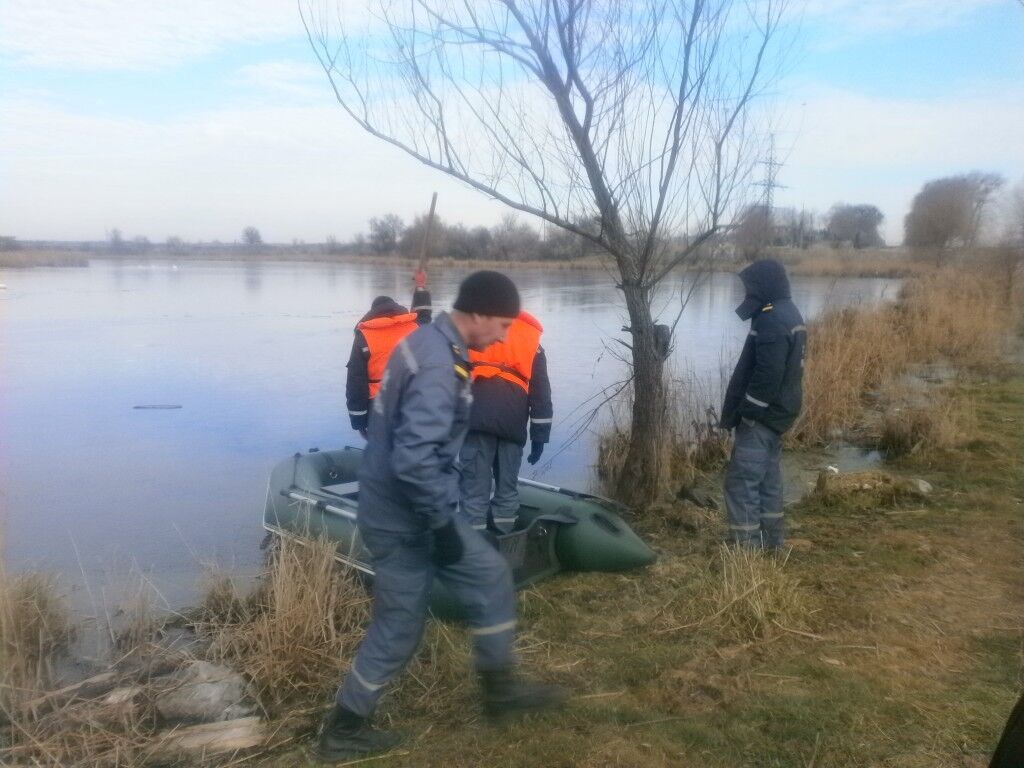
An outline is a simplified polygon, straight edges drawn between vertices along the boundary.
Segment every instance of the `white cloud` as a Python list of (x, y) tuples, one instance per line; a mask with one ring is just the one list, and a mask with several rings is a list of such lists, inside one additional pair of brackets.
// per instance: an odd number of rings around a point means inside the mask
[(804, 6), (804, 19), (814, 25), (818, 36), (817, 44), (827, 47), (857, 41), (864, 37), (890, 33), (915, 34), (953, 26), (982, 9), (1002, 4), (1006, 0), (807, 0)]
[(365, 230), (368, 218), (393, 210), (408, 219), (425, 209), (432, 190), (440, 191), (439, 215), (448, 220), (490, 224), (498, 220), (503, 210), (477, 193), (426, 168), (357, 129), (337, 105), (224, 109), (183, 117), (167, 123), (86, 117), (43, 102), (0, 100), (0, 176), (0, 233), (31, 239), (99, 239), (115, 225), (128, 235), (142, 234), (159, 241), (173, 234), (188, 239), (237, 240), (244, 225), (257, 225), (267, 240), (286, 243), (294, 238), (320, 241), (331, 233), (343, 239)]
[(334, 99), (326, 74), (320, 66), (312, 63), (292, 60), (280, 60), (255, 63), (241, 67), (233, 79), (237, 84), (254, 88), (268, 95), (289, 95), (325, 101)]
[(281, 0), (126, 0), (0, 0), (0, 53), (12, 57), (16, 62), (30, 66), (100, 70), (118, 69), (149, 70), (166, 68), (234, 44), (272, 40), (305, 35), (294, 3)]
[(790, 187), (777, 195), (782, 202), (824, 210), (837, 201), (877, 204), (887, 216), (885, 227), (887, 241), (897, 244), (902, 238), (902, 220), (915, 193), (926, 180), (978, 169), (1002, 173), (1012, 180), (1024, 175), (1024, 144), (1018, 138), (1024, 134), (1024, 88), (1017, 86), (999, 90), (993, 85), (989, 91), (958, 92), (930, 100), (869, 97), (855, 92), (820, 87), (804, 91), (805, 115), (780, 175), (780, 181)]

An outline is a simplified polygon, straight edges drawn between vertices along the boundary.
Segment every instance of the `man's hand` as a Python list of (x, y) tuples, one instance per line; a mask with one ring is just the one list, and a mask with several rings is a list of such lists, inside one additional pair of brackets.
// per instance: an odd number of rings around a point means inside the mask
[(435, 564), (440, 567), (453, 565), (462, 559), (464, 552), (464, 545), (453, 520), (449, 520), (445, 525), (433, 531), (434, 541), (434, 548), (432, 558)]
[(362, 428), (358, 430), (358, 431), (364, 440), (368, 440), (368, 432), (367, 428)]
[(542, 455), (544, 450), (544, 443), (535, 441), (533, 441), (531, 447), (531, 451), (527, 458), (527, 461), (531, 466), (537, 463)]

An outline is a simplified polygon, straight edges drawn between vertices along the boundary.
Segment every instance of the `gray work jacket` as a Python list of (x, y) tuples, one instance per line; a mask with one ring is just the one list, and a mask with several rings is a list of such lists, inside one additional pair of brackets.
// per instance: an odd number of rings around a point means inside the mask
[(464, 341), (447, 313), (440, 313), (432, 324), (419, 328), (400, 342), (389, 359), (378, 395), (372, 402), (373, 413), (369, 421), (368, 442), (360, 470), (359, 527), (416, 534), (448, 523), (459, 501), (458, 456), (468, 429), (472, 399), (468, 356)]

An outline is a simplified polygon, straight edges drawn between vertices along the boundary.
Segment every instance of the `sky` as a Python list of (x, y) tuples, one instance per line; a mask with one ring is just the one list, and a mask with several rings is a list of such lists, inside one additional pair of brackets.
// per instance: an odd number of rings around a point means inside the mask
[[(439, 214), (448, 221), (493, 225), (507, 211), (499, 204), (427, 168), (361, 131), (340, 109), (308, 43), (294, 1), (279, 0), (0, 0), (0, 234), (26, 239), (101, 240), (114, 226), (131, 238), (237, 241), (245, 226), (257, 226), (267, 242), (346, 240), (366, 230), (368, 218), (394, 211), (407, 220), (427, 209), (432, 191), (439, 191)], [(1024, 178), (1024, 6), (1018, 0), (802, 0), (792, 22), (799, 30), (789, 50), (786, 70), (766, 98), (774, 116), (780, 168), (775, 203), (823, 213), (836, 202), (876, 204), (886, 216), (882, 234), (894, 245), (902, 238), (902, 220), (916, 191), (929, 179), (976, 170), (1001, 173), (1013, 185)]]

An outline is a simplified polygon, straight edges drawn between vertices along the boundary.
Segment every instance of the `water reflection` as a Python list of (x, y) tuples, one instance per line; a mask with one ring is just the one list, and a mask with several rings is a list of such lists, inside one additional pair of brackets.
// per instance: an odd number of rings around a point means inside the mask
[[(413, 288), (408, 268), (368, 264), (345, 265), (152, 261), (138, 264), (94, 262), (88, 269), (28, 269), (6, 279), (9, 289), (0, 296), (0, 464), (4, 526), (12, 560), (62, 570), (73, 584), (88, 579), (94, 592), (133, 562), (152, 573), (171, 605), (190, 599), (202, 558), (252, 567), (258, 562), (259, 517), (271, 465), (298, 450), (362, 442), (349, 428), (344, 399), (345, 365), (354, 325), (376, 295), (387, 294), (406, 304)], [(593, 395), (622, 377), (623, 368), (607, 350), (624, 338), (625, 313), (611, 280), (602, 272), (511, 269), (527, 307), (543, 322), (556, 411), (554, 446), (559, 447), (573, 427), (565, 418)], [(695, 291), (678, 325), (672, 368), (711, 376), (736, 354), (747, 328), (732, 314), (742, 292), (735, 276), (714, 273)], [(794, 280), (794, 298), (809, 318), (828, 305), (873, 301), (896, 290), (892, 280)], [(557, 453), (538, 473), (547, 481), (579, 488), (589, 483), (592, 445), (589, 436)], [(444, 268), (430, 274), (435, 305), (446, 309), (467, 269)], [(665, 323), (675, 320), (684, 277), (667, 286), (658, 303)], [(180, 404), (181, 410), (133, 410), (133, 405)]]

